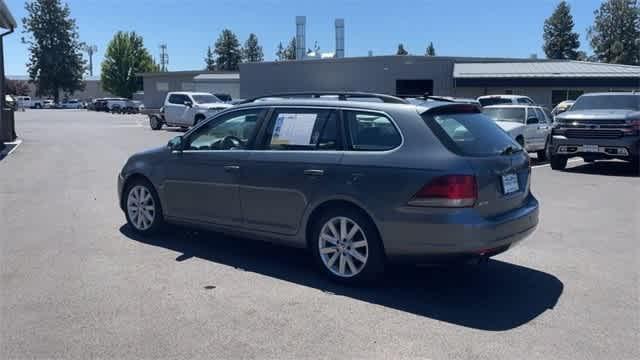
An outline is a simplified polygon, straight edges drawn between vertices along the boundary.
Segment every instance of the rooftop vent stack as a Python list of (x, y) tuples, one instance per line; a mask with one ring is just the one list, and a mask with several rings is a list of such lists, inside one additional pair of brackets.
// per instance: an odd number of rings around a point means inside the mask
[(340, 18), (335, 20), (336, 47), (335, 52), (335, 58), (343, 58), (345, 54), (344, 39), (344, 19)]
[(305, 58), (306, 52), (306, 42), (305, 44), (306, 36), (306, 16), (296, 16), (296, 60), (301, 60)]

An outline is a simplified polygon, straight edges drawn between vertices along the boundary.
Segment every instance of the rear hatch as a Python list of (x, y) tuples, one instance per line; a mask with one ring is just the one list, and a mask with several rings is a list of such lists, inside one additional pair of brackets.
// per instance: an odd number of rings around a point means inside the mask
[(530, 179), (529, 157), (522, 147), (488, 117), (479, 112), (477, 108), (463, 105), (453, 105), (433, 109), (421, 114), (424, 120), (447, 148), (454, 153), (464, 158), (469, 162), (475, 173), (477, 186), (477, 198), (474, 207), (481, 216), (488, 217), (499, 215), (522, 206), (529, 193)]

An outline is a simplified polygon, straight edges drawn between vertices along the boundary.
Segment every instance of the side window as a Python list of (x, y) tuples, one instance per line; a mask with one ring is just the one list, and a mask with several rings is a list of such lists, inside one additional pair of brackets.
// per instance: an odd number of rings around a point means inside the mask
[(344, 112), (352, 150), (361, 151), (380, 151), (389, 150), (399, 146), (402, 140), (398, 131), (389, 118), (381, 114), (355, 111), (346, 111)]
[(334, 110), (298, 109), (280, 109), (275, 111), (269, 123), (264, 140), (264, 148), (272, 150), (334, 150), (338, 149), (339, 143), (339, 134), (337, 130), (337, 114)]
[(539, 123), (544, 124), (548, 123), (547, 122), (546, 116), (540, 108), (535, 108), (536, 115), (539, 120)]
[(538, 116), (535, 110), (535, 108), (528, 108), (527, 113), (527, 124), (538, 124), (539, 121)]
[(221, 150), (244, 149), (256, 130), (257, 121), (261, 117), (264, 110), (258, 109), (253, 110), (239, 111), (213, 118), (190, 134), (184, 150)]
[(543, 111), (546, 117), (547, 124), (548, 123), (553, 123), (554, 121), (553, 115), (551, 113), (547, 108), (543, 108)]
[(529, 105), (533, 103), (528, 99), (526, 98), (518, 98), (517, 101), (520, 104), (525, 104)]
[(174, 104), (183, 105), (185, 100), (183, 95), (177, 94), (171, 94), (168, 100), (169, 103)]

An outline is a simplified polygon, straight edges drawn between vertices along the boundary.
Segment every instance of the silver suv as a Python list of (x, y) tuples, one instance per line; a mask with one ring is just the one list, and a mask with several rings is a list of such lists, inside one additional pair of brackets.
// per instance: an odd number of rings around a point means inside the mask
[(119, 174), (119, 200), (129, 225), (138, 233), (149, 236), (167, 223), (189, 225), (308, 248), (323, 271), (334, 279), (349, 283), (373, 278), (383, 270), (387, 261), (435, 262), (487, 258), (502, 252), (532, 232), (538, 224), (538, 202), (530, 191), (530, 169), (528, 156), (518, 144), (473, 105), (444, 102), (428, 102), (428, 107), (412, 105), (401, 99), (380, 95), (381, 102), (314, 99), (285, 99), (247, 102), (217, 114), (162, 147), (133, 155)]

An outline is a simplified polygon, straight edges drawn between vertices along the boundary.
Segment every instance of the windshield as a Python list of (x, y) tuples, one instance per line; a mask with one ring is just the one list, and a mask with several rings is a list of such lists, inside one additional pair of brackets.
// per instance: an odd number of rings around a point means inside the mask
[(217, 103), (222, 101), (213, 95), (194, 95), (192, 96), (195, 102), (199, 104), (208, 103)]
[(480, 104), (484, 107), (485, 106), (495, 105), (504, 104), (513, 104), (513, 100), (506, 98), (494, 97), (492, 98), (483, 98), (478, 100)]
[(512, 138), (485, 115), (478, 113), (465, 113), (461, 114), (448, 114), (436, 115), (432, 117), (429, 115), (423, 115), (423, 118), (441, 140), (455, 152), (468, 156), (491, 156), (501, 154), (506, 148), (511, 147), (515, 149), (520, 149), (520, 147)]
[(216, 97), (220, 100), (224, 102), (228, 102), (232, 101), (232, 99), (230, 95), (226, 94), (215, 94), (215, 98)]
[(504, 107), (502, 108), (484, 108), (483, 113), (495, 121), (500, 121), (520, 123), (524, 123), (525, 119), (525, 108), (508, 108)]
[(640, 110), (640, 95), (601, 95), (581, 96), (573, 105), (569, 111), (587, 110), (610, 109)]

